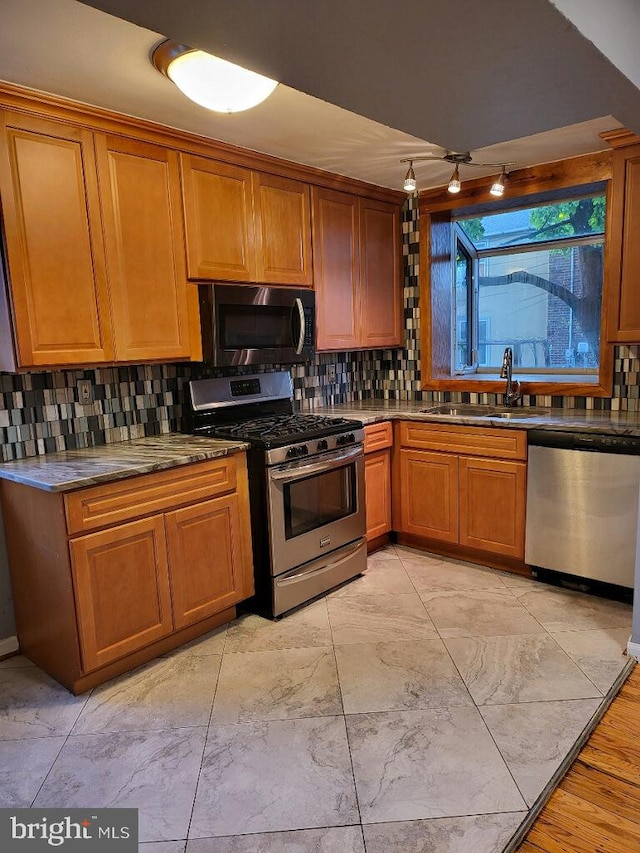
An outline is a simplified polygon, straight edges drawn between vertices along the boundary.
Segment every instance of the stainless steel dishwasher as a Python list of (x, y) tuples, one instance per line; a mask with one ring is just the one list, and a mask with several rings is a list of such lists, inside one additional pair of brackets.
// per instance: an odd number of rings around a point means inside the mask
[(571, 575), (633, 588), (638, 522), (638, 504), (640, 484), (640, 437), (540, 430), (531, 430), (528, 434), (528, 464), (525, 561), (531, 565)]

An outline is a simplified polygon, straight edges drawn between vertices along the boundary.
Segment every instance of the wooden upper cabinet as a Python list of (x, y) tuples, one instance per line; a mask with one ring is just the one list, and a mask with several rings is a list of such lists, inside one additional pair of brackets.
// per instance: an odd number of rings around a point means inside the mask
[(237, 166), (186, 154), (180, 154), (185, 219), (188, 275), (190, 279), (201, 280), (255, 281), (257, 277), (253, 214), (252, 171)]
[(201, 357), (197, 288), (187, 282), (185, 260), (179, 169), (177, 152), (157, 146), (123, 138), (98, 134), (95, 140), (103, 215), (107, 267), (115, 338), (116, 359), (123, 361), (166, 360)]
[(265, 283), (302, 286), (313, 285), (309, 186), (299, 181), (253, 171), (238, 166), (187, 154), (181, 154), (188, 273), (189, 279)]
[(608, 218), (610, 222), (610, 237), (605, 269), (610, 291), (609, 312), (609, 340), (617, 342), (640, 343), (640, 289), (637, 284), (640, 277), (640, 241), (638, 237), (640, 230), (640, 143), (615, 149), (613, 156), (613, 175)]
[(358, 325), (359, 313), (358, 297), (359, 251), (358, 198), (352, 195), (320, 188), (313, 188), (314, 276), (316, 295), (316, 345), (318, 350), (345, 350), (357, 348), (360, 342)]
[(11, 309), (16, 351), (12, 352), (10, 335), (5, 334), (0, 345), (0, 369), (11, 370), (21, 367), (84, 364), (112, 360), (113, 353), (92, 134), (86, 130), (25, 115), (3, 112), (0, 116), (0, 187), (8, 263), (9, 304), (0, 305), (5, 311), (4, 330), (8, 330), (7, 308)]
[(302, 286), (311, 286), (313, 282), (311, 242), (311, 227), (309, 186), (299, 181), (262, 173), (256, 172), (252, 175), (255, 221), (257, 281), (261, 282)]
[(401, 278), (400, 212), (397, 206), (386, 202), (362, 198), (346, 193), (313, 188), (314, 276), (316, 293), (317, 347), (320, 351), (400, 346), (403, 342), (403, 308)]
[(397, 205), (367, 199), (360, 199), (360, 235), (361, 327), (361, 345), (367, 348), (382, 348), (403, 345), (403, 307), (401, 273), (400, 215)]

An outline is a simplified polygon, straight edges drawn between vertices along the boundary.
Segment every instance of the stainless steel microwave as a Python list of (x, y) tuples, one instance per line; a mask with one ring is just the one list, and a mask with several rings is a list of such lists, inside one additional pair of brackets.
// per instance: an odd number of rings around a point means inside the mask
[(220, 366), (231, 366), (265, 364), (293, 364), (311, 360), (315, 352), (315, 294), (312, 290), (267, 286), (214, 284), (200, 286), (200, 304), (203, 339), (203, 356), (205, 361)]

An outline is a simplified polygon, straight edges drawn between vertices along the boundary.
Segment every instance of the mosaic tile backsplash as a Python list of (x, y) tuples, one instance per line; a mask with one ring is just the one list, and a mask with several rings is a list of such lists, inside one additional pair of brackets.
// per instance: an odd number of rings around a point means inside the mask
[[(170, 364), (76, 370), (16, 375), (0, 373), (0, 457), (2, 461), (169, 432), (181, 428), (183, 386), (188, 379), (211, 374), (200, 365)], [(404, 309), (406, 339), (404, 349), (319, 354), (311, 364), (291, 367), (296, 401), (303, 410), (319, 403), (327, 404), (372, 398), (411, 400), (498, 403), (497, 395), (420, 391), (419, 229), (416, 197), (408, 199), (403, 211)], [(524, 404), (580, 408), (607, 408), (639, 410), (640, 346), (618, 346), (615, 351), (615, 373), (613, 397), (604, 399), (584, 397), (527, 397)], [(93, 402), (83, 405), (78, 401), (77, 384), (79, 379), (89, 379), (93, 387)], [(336, 365), (336, 379), (329, 382), (328, 364)]]

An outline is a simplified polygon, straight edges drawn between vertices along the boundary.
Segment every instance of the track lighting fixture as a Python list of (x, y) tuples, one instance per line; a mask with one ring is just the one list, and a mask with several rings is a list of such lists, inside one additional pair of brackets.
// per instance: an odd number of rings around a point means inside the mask
[(413, 167), (413, 162), (430, 161), (444, 161), (454, 164), (454, 170), (447, 188), (450, 193), (459, 193), (461, 189), (460, 176), (459, 172), (460, 166), (465, 166), (491, 168), (492, 167), (499, 168), (501, 172), (498, 178), (496, 178), (489, 191), (491, 195), (498, 197), (503, 195), (505, 188), (505, 182), (508, 176), (506, 167), (515, 165), (514, 161), (502, 163), (479, 163), (473, 162), (470, 152), (457, 153), (452, 151), (440, 156), (436, 155), (418, 156), (400, 160), (401, 163), (410, 163), (404, 182), (404, 188), (406, 192), (414, 192), (417, 188), (417, 183)]

